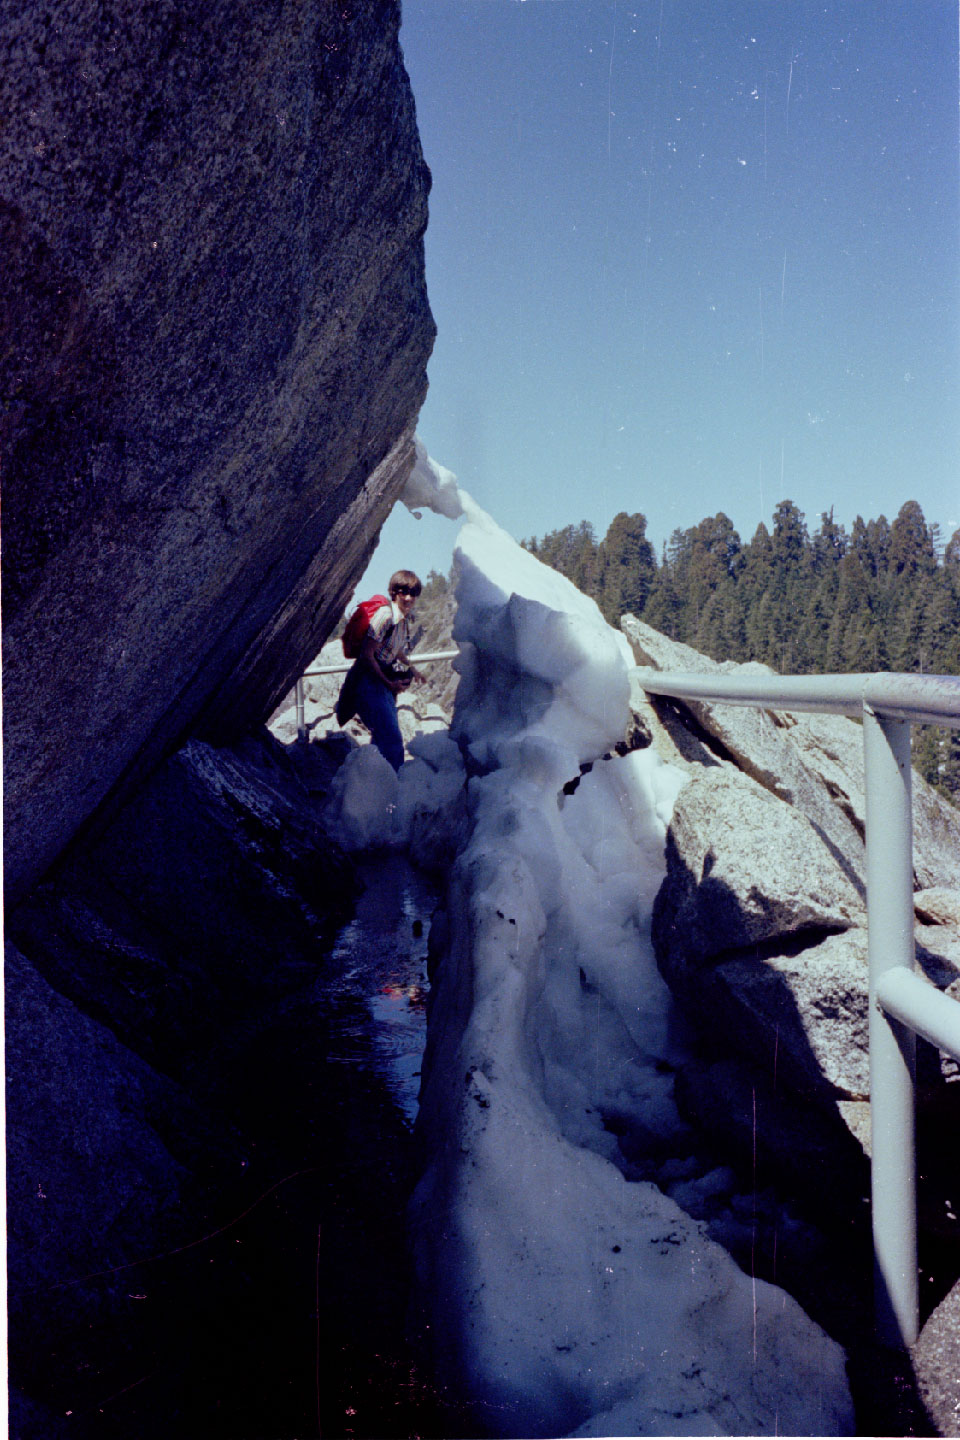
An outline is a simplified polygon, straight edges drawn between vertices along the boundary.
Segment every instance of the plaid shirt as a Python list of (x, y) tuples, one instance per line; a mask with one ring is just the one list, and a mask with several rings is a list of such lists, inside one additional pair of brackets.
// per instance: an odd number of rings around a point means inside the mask
[(384, 669), (390, 669), (398, 655), (405, 652), (409, 642), (409, 629), (408, 622), (394, 602), (390, 605), (382, 607), (375, 612), (370, 621), (369, 632), (379, 643), (375, 655), (378, 664)]

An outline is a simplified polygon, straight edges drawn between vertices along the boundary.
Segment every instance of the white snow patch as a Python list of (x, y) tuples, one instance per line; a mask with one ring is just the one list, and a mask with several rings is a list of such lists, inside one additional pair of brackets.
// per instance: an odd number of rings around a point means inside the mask
[(466, 835), (465, 773), (460, 750), (446, 732), (415, 735), (408, 745), (414, 759), (405, 762), (397, 774), (374, 745), (359, 746), (348, 755), (334, 775), (325, 815), (326, 822), (346, 852), (360, 854), (386, 849), (409, 847), (415, 859), (427, 868), (439, 868), (457, 849)]
[[(651, 1182), (631, 1180), (618, 1134), (650, 1154), (680, 1154), (673, 1173), (684, 1179), (683, 1123), (674, 1105), (670, 1071), (686, 1040), (653, 956), (649, 932), (653, 901), (663, 874), (665, 829), (683, 777), (650, 751), (601, 759), (623, 737), (629, 715), (629, 649), (589, 599), (514, 543), (424, 452), (417, 454), (415, 502), (466, 519), (458, 542), (458, 693), (451, 734), (471, 758), (465, 821), (448, 887), (445, 952), (434, 985), (419, 1122), (427, 1163), (410, 1210), (420, 1288), (439, 1369), (471, 1396), (483, 1432), (502, 1435), (843, 1434), (854, 1428), (842, 1352), (783, 1291), (747, 1277), (704, 1230)], [(424, 797), (445, 775), (442, 762), (416, 784)]]
[(415, 462), (400, 499), (414, 515), (418, 509), (426, 508), (450, 519), (457, 519), (464, 515), (464, 504), (472, 504), (466, 492), (459, 487), (454, 474), (431, 459), (421, 441), (417, 439), (415, 443)]
[(390, 764), (374, 746), (357, 747), (348, 755), (334, 775), (326, 811), (326, 822), (344, 849), (350, 852), (362, 852), (399, 845), (403, 838), (398, 819), (399, 787), (397, 776)]
[(413, 758), (402, 766), (398, 774), (399, 796), (398, 823), (412, 857), (425, 868), (444, 871), (467, 837), (466, 775), (460, 750), (447, 731), (417, 735), (409, 743), (408, 748)]

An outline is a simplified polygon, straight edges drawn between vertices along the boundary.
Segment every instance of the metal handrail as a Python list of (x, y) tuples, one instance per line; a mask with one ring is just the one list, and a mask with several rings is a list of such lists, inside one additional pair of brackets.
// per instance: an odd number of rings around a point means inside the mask
[[(302, 679), (325, 675), (347, 673), (352, 667), (354, 661), (348, 661), (334, 665), (321, 667), (304, 672)], [(459, 653), (458, 648), (424, 654), (415, 654), (411, 657), (419, 664), (456, 658)]]
[(636, 666), (642, 688), (677, 698), (691, 698), (713, 703), (776, 708), (799, 712), (837, 713), (860, 718), (865, 707), (872, 707), (888, 716), (918, 723), (960, 726), (960, 677), (877, 672), (867, 673), (781, 676), (761, 673), (750, 675), (723, 673), (662, 672), (651, 667)]
[[(335, 665), (319, 667), (305, 672), (296, 682), (296, 706), (297, 738), (299, 742), (304, 742), (308, 739), (305, 719), (305, 698), (303, 685), (304, 679), (327, 675), (346, 674), (356, 661), (345, 661)], [(458, 648), (423, 654), (418, 654), (413, 657), (418, 665), (456, 658), (459, 653)]]
[(960, 1060), (960, 1002), (935, 990), (915, 973), (910, 727), (915, 721), (960, 729), (960, 677), (894, 674), (790, 676), (673, 673), (637, 666), (640, 684), (647, 693), (679, 699), (797, 711), (835, 712), (862, 718), (864, 736), (871, 1123), (871, 1184), (876, 1314), (879, 1334), (886, 1343), (911, 1345), (919, 1335), (915, 1134), (915, 1041), (917, 1033)]

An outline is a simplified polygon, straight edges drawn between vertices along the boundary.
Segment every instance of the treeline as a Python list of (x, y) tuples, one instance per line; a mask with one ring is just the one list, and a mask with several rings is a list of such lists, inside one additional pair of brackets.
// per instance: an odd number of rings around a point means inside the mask
[[(960, 675), (960, 529), (943, 545), (937, 526), (928, 525), (918, 502), (905, 502), (893, 522), (856, 518), (849, 533), (826, 512), (812, 534), (796, 504), (786, 499), (776, 506), (771, 531), (762, 523), (746, 545), (723, 512), (672, 534), (658, 561), (642, 514), (618, 514), (600, 542), (588, 521), (521, 542), (526, 549), (567, 576), (598, 603), (606, 619), (615, 626), (623, 613), (635, 614), (666, 635), (686, 643), (717, 660), (762, 661), (782, 673), (819, 673), (887, 670)], [(915, 726), (914, 762), (927, 779), (955, 798), (960, 794), (960, 739), (957, 732)]]

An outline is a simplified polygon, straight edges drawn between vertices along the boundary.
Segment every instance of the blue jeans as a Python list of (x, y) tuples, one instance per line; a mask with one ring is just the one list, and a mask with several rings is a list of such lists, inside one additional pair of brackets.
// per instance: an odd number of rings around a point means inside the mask
[(357, 667), (355, 697), (356, 712), (370, 730), (373, 742), (394, 769), (398, 771), (404, 762), (404, 747), (398, 720), (394, 693), (380, 681), (366, 664), (362, 663)]

